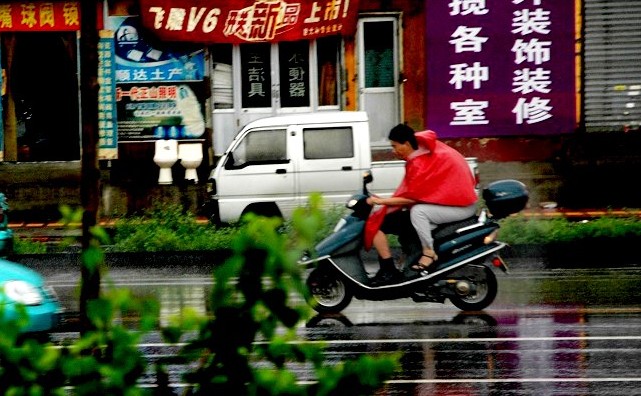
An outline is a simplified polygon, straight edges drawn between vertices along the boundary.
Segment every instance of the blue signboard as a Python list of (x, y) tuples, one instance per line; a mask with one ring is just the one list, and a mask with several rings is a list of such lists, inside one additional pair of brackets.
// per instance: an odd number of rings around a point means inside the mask
[(202, 81), (205, 73), (205, 58), (203, 48), (191, 51), (182, 49), (173, 49), (166, 45), (153, 45), (149, 40), (142, 36), (139, 19), (138, 17), (112, 17), (110, 20), (114, 34), (116, 69), (116, 82), (120, 84), (132, 83), (137, 84), (148, 82), (160, 83), (175, 82), (187, 82)]
[(205, 72), (205, 52), (203, 47), (191, 47), (185, 43), (175, 44), (157, 41), (153, 36), (145, 35), (138, 16), (110, 17), (106, 21), (113, 41), (115, 70), (115, 106), (117, 117), (117, 135), (120, 142), (162, 139), (200, 139), (205, 132), (205, 115), (204, 111), (206, 84), (204, 80)]

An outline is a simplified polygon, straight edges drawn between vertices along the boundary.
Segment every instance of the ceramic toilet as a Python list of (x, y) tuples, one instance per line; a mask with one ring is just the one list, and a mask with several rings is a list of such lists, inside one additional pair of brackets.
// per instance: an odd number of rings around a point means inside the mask
[(203, 158), (202, 143), (183, 143), (178, 146), (178, 157), (182, 165), (185, 169), (185, 180), (197, 183), (198, 181), (197, 171), (196, 170), (201, 163)]
[(176, 140), (159, 139), (155, 143), (155, 150), (154, 161), (160, 168), (158, 184), (172, 184), (173, 181), (172, 176), (171, 167), (178, 161), (178, 145)]

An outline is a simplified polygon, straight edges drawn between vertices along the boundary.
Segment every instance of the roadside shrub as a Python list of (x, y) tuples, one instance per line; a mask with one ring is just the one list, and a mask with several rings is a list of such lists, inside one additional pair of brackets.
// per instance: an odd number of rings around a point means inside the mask
[(577, 241), (598, 238), (628, 238), (641, 236), (641, 219), (637, 217), (626, 217), (604, 216), (589, 220), (574, 221), (566, 218), (542, 219), (529, 218), (522, 215), (516, 215), (501, 220), (500, 240), (510, 244), (546, 244)]
[(47, 245), (44, 243), (38, 241), (34, 241), (30, 239), (20, 238), (16, 237), (14, 240), (13, 250), (13, 254), (24, 254), (43, 253), (47, 253)]
[[(231, 248), (233, 240), (239, 232), (241, 224), (234, 224), (224, 227), (216, 227), (212, 224), (199, 222), (193, 213), (183, 211), (181, 206), (174, 204), (156, 205), (140, 216), (123, 217), (115, 221), (112, 251), (131, 252), (186, 251), (205, 251)], [(634, 216), (606, 216), (580, 221), (564, 218), (533, 218), (518, 214), (501, 220), (500, 240), (510, 244), (545, 244), (578, 241), (588, 238), (628, 238), (641, 237), (641, 218)], [(339, 218), (346, 214), (343, 205), (336, 205), (323, 210), (323, 219), (312, 238), (315, 244), (331, 233)], [(46, 253), (49, 249), (45, 243), (17, 237), (14, 242), (14, 254)], [(293, 232), (294, 225), (290, 219), (278, 227), (278, 232), (287, 235)], [(399, 246), (396, 236), (390, 235), (390, 244), (395, 247)], [(58, 249), (65, 249), (62, 243)]]
[(228, 227), (216, 228), (209, 224), (205, 225), (198, 223), (196, 216), (192, 213), (183, 211), (180, 205), (171, 204), (155, 206), (140, 216), (127, 217), (117, 220), (114, 227), (115, 231), (113, 250), (127, 252), (141, 252), (211, 250), (229, 248), (231, 242), (238, 230), (236, 227)]
[[(338, 221), (345, 213), (345, 205), (334, 205), (323, 210), (323, 214), (321, 222), (318, 227), (316, 227), (314, 234), (311, 238), (314, 245), (319, 242), (330, 234)], [(288, 235), (292, 233), (295, 226), (294, 225), (292, 220), (287, 220), (279, 230), (282, 233)]]
[[(144, 252), (206, 250), (229, 249), (232, 245), (232, 241), (238, 233), (243, 224), (233, 224), (222, 227), (216, 227), (210, 223), (204, 224), (198, 222), (196, 216), (189, 212), (185, 213), (179, 205), (173, 204), (155, 206), (139, 216), (125, 217), (116, 221), (114, 228), (115, 232), (113, 250), (125, 252)], [(330, 233), (338, 220), (344, 213), (344, 206), (337, 205), (325, 210), (320, 224), (314, 228), (314, 234), (311, 238), (315, 244)], [(291, 218), (278, 227), (278, 232), (288, 235), (294, 232), (295, 226)]]

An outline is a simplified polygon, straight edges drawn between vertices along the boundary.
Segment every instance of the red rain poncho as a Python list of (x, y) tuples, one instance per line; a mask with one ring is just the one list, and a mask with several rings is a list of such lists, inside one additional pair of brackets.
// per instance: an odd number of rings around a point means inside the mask
[[(435, 131), (427, 130), (415, 134), (419, 147), (408, 159), (405, 165), (405, 177), (393, 195), (395, 197), (404, 197), (418, 202), (450, 206), (468, 206), (474, 204), (477, 200), (475, 189), (475, 180), (464, 157), (456, 150), (437, 140)], [(383, 206), (378, 210), (371, 214), (365, 226), (364, 243), (366, 251), (371, 248), (374, 236), (379, 229), (387, 213), (402, 208), (398, 206)]]

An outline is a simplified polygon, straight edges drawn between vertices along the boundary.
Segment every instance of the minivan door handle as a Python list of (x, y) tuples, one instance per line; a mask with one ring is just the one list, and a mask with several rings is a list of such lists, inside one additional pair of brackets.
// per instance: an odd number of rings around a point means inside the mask
[(341, 170), (346, 171), (350, 171), (352, 170), (352, 166), (343, 166), (341, 169)]
[(287, 170), (286, 169), (280, 168), (281, 169), (277, 169), (275, 173), (278, 174), (283, 174), (287, 173)]

